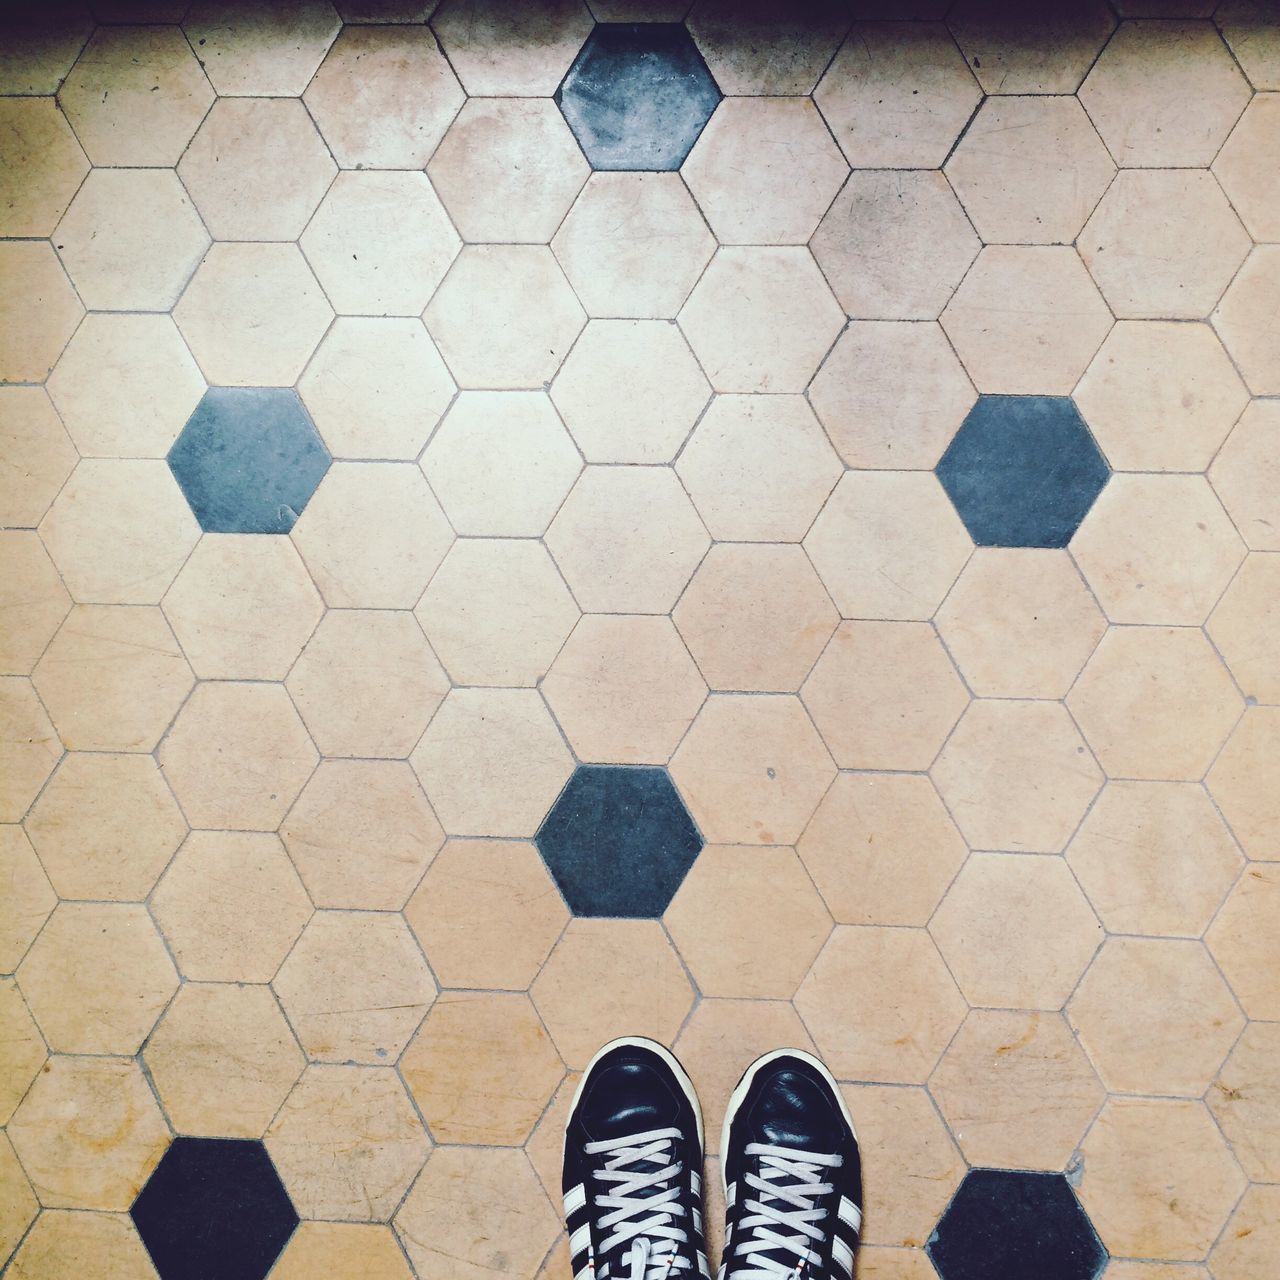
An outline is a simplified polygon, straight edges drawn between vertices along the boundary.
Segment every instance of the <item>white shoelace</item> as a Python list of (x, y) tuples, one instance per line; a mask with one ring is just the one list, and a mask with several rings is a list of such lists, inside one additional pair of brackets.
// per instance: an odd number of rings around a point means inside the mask
[(733, 1242), (733, 1255), (745, 1260), (745, 1268), (729, 1267), (732, 1280), (800, 1280), (819, 1259), (812, 1246), (827, 1239), (820, 1223), (830, 1214), (815, 1202), (834, 1191), (834, 1183), (824, 1180), (823, 1170), (839, 1168), (843, 1162), (841, 1155), (812, 1153), (761, 1143), (748, 1143), (745, 1154), (759, 1159), (761, 1173), (746, 1172), (744, 1194), (758, 1193), (743, 1203), (744, 1215), (736, 1227), (741, 1236)]
[(607, 1211), (596, 1223), (600, 1231), (609, 1233), (599, 1244), (605, 1258), (620, 1246), (629, 1246), (622, 1255), (629, 1269), (625, 1276), (611, 1276), (610, 1271), (597, 1269), (597, 1280), (663, 1280), (690, 1267), (689, 1259), (679, 1251), (689, 1237), (678, 1221), (687, 1212), (679, 1197), (682, 1164), (675, 1156), (674, 1141), (682, 1137), (679, 1128), (668, 1128), (585, 1144), (587, 1155), (606, 1155), (605, 1168), (592, 1171), (595, 1178), (609, 1189), (593, 1198), (596, 1207)]

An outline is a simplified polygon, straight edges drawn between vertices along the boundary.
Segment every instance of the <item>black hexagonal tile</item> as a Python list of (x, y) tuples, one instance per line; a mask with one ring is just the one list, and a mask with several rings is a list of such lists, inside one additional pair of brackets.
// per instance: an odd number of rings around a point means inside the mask
[(1111, 475), (1109, 467), (1070, 397), (981, 395), (937, 465), (936, 473), (975, 542), (983, 546), (1064, 548)]
[(1067, 1180), (1062, 1174), (975, 1169), (968, 1173), (928, 1243), (927, 1251), (943, 1280), (1096, 1280), (1109, 1257)]
[(202, 528), (207, 532), (238, 533), (288, 533), (330, 466), (330, 456), (295, 390), (287, 388), (216, 387), (208, 389), (168, 454), (168, 464)]
[(594, 170), (671, 171), (680, 167), (723, 96), (684, 25), (677, 23), (597, 23), (555, 95), (562, 112)]
[(537, 833), (536, 844), (571, 910), (578, 916), (654, 918), (662, 915), (702, 847), (703, 841), (666, 770), (655, 767), (579, 765)]
[(232, 1139), (177, 1137), (132, 1205), (132, 1218), (162, 1280), (262, 1280), (271, 1269), (299, 1219), (262, 1142)]

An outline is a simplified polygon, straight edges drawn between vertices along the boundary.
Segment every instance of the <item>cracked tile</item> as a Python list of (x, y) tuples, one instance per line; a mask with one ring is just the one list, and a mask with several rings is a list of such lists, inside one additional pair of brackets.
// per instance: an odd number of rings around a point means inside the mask
[(1280, 1045), (1280, 1026), (1253, 1021), (1244, 1031), (1209, 1090), (1206, 1101), (1247, 1175), (1254, 1181), (1275, 1182), (1280, 1168), (1280, 1084), (1272, 1068)]
[(0, 474), (0, 507), (6, 527), (33, 529), (40, 521), (76, 465), (77, 453), (45, 390), (39, 387), (0, 387), (0, 436), (7, 465)]
[[(0, 922), (0, 969), (11, 974), (57, 904), (58, 899), (24, 831), (18, 825), (0, 825), (0, 885), (3, 889), (7, 908)], [(21, 817), (20, 813), (11, 813), (5, 816), (7, 821)], [(5, 695), (5, 685), (0, 681), (0, 700)]]
[[(12, 978), (2, 978), (0, 982), (0, 1079), (0, 1119), (6, 1124), (47, 1061), (48, 1049), (17, 984)], [(12, 1172), (6, 1167), (8, 1160), (12, 1160), (11, 1149), (0, 1143), (0, 1184), (6, 1192), (18, 1190)], [(0, 1258), (6, 1255), (8, 1220), (0, 1212)], [(12, 1207), (19, 1207), (16, 1196)]]
[(4, 566), (0, 579), (0, 673), (11, 675), (28, 675), (72, 606), (71, 601), (56, 569), (35, 532), (15, 529), (0, 532), (0, 565)]

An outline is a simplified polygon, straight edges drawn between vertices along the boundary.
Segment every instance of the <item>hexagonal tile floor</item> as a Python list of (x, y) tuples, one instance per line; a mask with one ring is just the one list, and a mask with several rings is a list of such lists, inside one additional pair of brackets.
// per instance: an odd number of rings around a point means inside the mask
[(97, 1), (6, 7), (0, 28), (0, 1272), (17, 1280), (364, 1277), (368, 1280), (568, 1280), (558, 1203), (560, 1128), (578, 1073), (602, 1040), (629, 1031), (674, 1044), (714, 1112), (749, 1058), (783, 1039), (827, 1058), (861, 1131), (866, 1185), (863, 1280), (1273, 1280), (1280, 1213), (1280, 280), (1280, 11), (1256, 0), (1078, 0), (1060, 5), (813, 0)]

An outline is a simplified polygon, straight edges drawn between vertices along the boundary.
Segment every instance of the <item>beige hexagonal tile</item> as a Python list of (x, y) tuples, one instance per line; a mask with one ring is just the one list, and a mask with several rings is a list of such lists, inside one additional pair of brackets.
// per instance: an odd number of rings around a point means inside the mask
[(29, 679), (3, 676), (0, 680), (0, 821), (12, 824), (20, 821), (63, 753), (56, 732)]
[(1247, 1175), (1255, 1181), (1274, 1182), (1280, 1179), (1280, 1083), (1273, 1067), (1280, 1048), (1280, 1025), (1252, 1021), (1246, 1028), (1207, 1094), (1206, 1100)]
[(1280, 957), (1280, 863), (1250, 863), (1206, 935), (1210, 947), (1245, 1011), (1251, 1018), (1274, 1021), (1280, 1019), (1280, 984), (1277, 980)]
[(220, 242), (211, 247), (172, 314), (207, 378), (218, 384), (236, 386), (255, 385), (288, 386), (295, 383), (333, 318), (333, 311), (303, 255), (295, 244), (243, 243)]
[(318, 755), (284, 688), (277, 684), (202, 682), (186, 703), (160, 747), (158, 759), (188, 819), (197, 828), (275, 831), (317, 763)]
[(406, 758), (449, 690), (449, 681), (411, 613), (399, 611), (332, 610), (327, 613), (288, 676), (286, 687), (322, 755), (370, 758)]
[(176, 168), (211, 234), (221, 240), (292, 240), (300, 236), (338, 170), (302, 103), (293, 98), (221, 98), (214, 104)]
[(0, 179), (0, 234), (6, 237), (49, 236), (88, 171), (88, 162), (53, 98), (7, 98), (0, 103), (0, 163), (4, 174)]
[(1112, 937), (1104, 945), (1067, 1005), (1067, 1016), (1107, 1087), (1113, 1092), (1199, 1097), (1204, 1093), (1245, 1025), (1245, 1019), (1203, 944), (1194, 940)]
[(383, 912), (319, 911), (313, 916), (273, 980), (273, 986), (305, 1052), (312, 1061), (377, 1064), (396, 1061), (436, 997), (437, 986), (412, 935), (400, 914)]
[(71, 607), (71, 600), (56, 569), (35, 532), (15, 529), (0, 532), (0, 674), (28, 675)]
[[(551, 399), (589, 463), (666, 463), (672, 460), (710, 398), (711, 389), (679, 329), (666, 321), (591, 320), (570, 353), (550, 388)], [(625, 387), (626, 397), (618, 397), (618, 388)]]
[(1249, 86), (1212, 25), (1204, 21), (1131, 21), (1123, 23), (1094, 65), (1080, 89), (1079, 97), (1118, 164), (1127, 167), (1193, 166), (1210, 164), (1250, 97)]
[(124, 1280), (150, 1280), (156, 1273), (145, 1246), (131, 1220), (123, 1214), (90, 1213), (56, 1210), (45, 1213), (24, 1241), (8, 1273), (15, 1280), (52, 1280), (56, 1277), (98, 1272)]
[[(570, 1071), (566, 1075), (524, 1147), (528, 1159), (553, 1204), (562, 1197), (562, 1173), (565, 1130), (574, 1096), (582, 1078), (581, 1071)], [(713, 1140), (710, 1132), (705, 1132), (704, 1139), (708, 1144)], [(773, 1004), (767, 1008), (773, 1009), (780, 1006)]]
[(393, 1068), (314, 1064), (308, 1067), (268, 1129), (265, 1145), (300, 1216), (338, 1221), (386, 1221), (400, 1202), (431, 1150), (431, 1143)]
[(157, 604), (200, 538), (200, 528), (166, 464), (160, 460), (86, 459), (81, 461), (41, 522), (40, 535), (73, 598), (80, 602), (106, 604)]
[(184, 983), (147, 1043), (142, 1057), (174, 1130), (181, 1134), (259, 1139), (302, 1072), (306, 1061), (269, 988), (257, 985)]
[(442, 849), (406, 907), (405, 914), (443, 986), (524, 990), (532, 981), (570, 917), (536, 849), (529, 843), (510, 841), (449, 840)]
[(707, 682), (718, 690), (796, 692), (838, 624), (837, 612), (801, 547), (784, 545), (722, 543), (712, 547), (671, 615)]
[(1247, 558), (1211, 616), (1207, 630), (1247, 698), (1266, 704), (1280, 703), (1280, 653), (1274, 642), (1277, 613), (1277, 592), (1280, 588), (1280, 556), (1254, 552)]
[(140, 1067), (129, 1059), (54, 1055), (37, 1078), (8, 1127), (8, 1134), (42, 1205), (48, 1208), (127, 1210), (169, 1144), (170, 1134)]
[(581, 458), (546, 395), (536, 391), (464, 391), (454, 402), (423, 455), (421, 466), (456, 530), (463, 535), (522, 537), (541, 537), (581, 470)]
[(1245, 1186), (1245, 1180), (1203, 1105), (1194, 1101), (1111, 1098), (1082, 1144), (1083, 1174), (1079, 1189), (1081, 1200), (1107, 1248), (1115, 1255), (1195, 1260), (1205, 1257)]
[(277, 836), (265, 832), (192, 832), (153, 893), (151, 904), (154, 917), (173, 951), (185, 979), (203, 982), (270, 982), (313, 912), (310, 901)]
[(1246, 1192), (1226, 1226), (1209, 1259), (1213, 1274), (1223, 1280), (1263, 1280), (1273, 1265), (1280, 1242), (1280, 1187), (1252, 1186)]
[(720, 248), (680, 312), (679, 323), (715, 389), (721, 392), (802, 392), (843, 326), (844, 315), (806, 247), (730, 247)]
[(347, 171), (338, 174), (299, 243), (335, 309), (341, 314), (414, 316), (422, 311), (445, 276), (462, 243), (423, 172), (369, 171)]
[(555, 103), (545, 98), (471, 98), (465, 103), (426, 169), (463, 238), (468, 242), (547, 243), (552, 238), (591, 170)]
[(304, 1280), (327, 1271), (347, 1272), (371, 1280), (412, 1280), (412, 1273), (390, 1227), (378, 1224), (301, 1222), (273, 1267), (274, 1280)]
[(564, 1074), (564, 1066), (530, 1000), (525, 994), (463, 991), (442, 994), (406, 1052), (401, 1067), (405, 1079), (436, 1141), (477, 1145), (519, 1146), (525, 1142)]
[(949, 26), (981, 86), (989, 94), (1073, 94), (1116, 25), (1108, 6), (1098, 0), (1078, 0), (1052, 6), (1027, 6), (983, 0), (965, 0), (947, 13)]
[(1259, 245), (1254, 248), (1247, 261), (1227, 290), (1211, 318), (1215, 328), (1254, 395), (1280, 395), (1280, 342), (1277, 338), (1273, 318), (1280, 301), (1280, 245)]
[(1101, 793), (1067, 849), (1067, 860), (1104, 924), (1114, 933), (1200, 937), (1240, 872), (1241, 857), (1217, 811), (1201, 786), (1189, 783), (1111, 782)]
[(968, 1001), (975, 1006), (1054, 1010), (1062, 1008), (1103, 939), (1102, 928), (1064, 863), (1060, 859), (1022, 854), (974, 853), (961, 871), (928, 927)]
[(932, 616), (971, 554), (974, 544), (934, 475), (911, 472), (846, 471), (804, 541), (805, 548), (843, 617), (924, 620)]
[(452, 689), (412, 755), (411, 762), (443, 826), (448, 834), (528, 838), (533, 835), (572, 771), (572, 758), (538, 691), (531, 689)]
[(986, 99), (944, 169), (979, 234), (986, 243), (1072, 243), (1115, 174), (1114, 165), (1083, 109), (1074, 97), (1003, 96)]
[(4, 51), (0, 58), (0, 93), (19, 95), (53, 95), (94, 29), (93, 18), (86, 5), (72, 3), (57, 7), (58, 21), (50, 22), (47, 17), (51, 7), (11, 9), (3, 19)]
[(1206, 324), (1124, 321), (1116, 323), (1073, 393), (1078, 406), (1112, 466), (1118, 470), (1149, 471), (1202, 471), (1212, 460), (1230, 428), (1248, 402), (1247, 391), (1213, 331)]
[(1069, 394), (1112, 326), (1111, 314), (1073, 248), (1066, 246), (992, 246), (986, 247), (942, 313), (941, 322), (979, 392), (1001, 394)]
[(923, 1249), (865, 1245), (859, 1247), (858, 1256), (859, 1280), (936, 1280), (936, 1272), (933, 1268), (928, 1255)]
[(402, 761), (322, 760), (279, 830), (312, 900), (320, 907), (399, 911), (439, 849), (444, 835), (409, 765)]
[(943, 175), (934, 169), (916, 170), (855, 170), (812, 238), (812, 251), (845, 312), (857, 319), (936, 320), (982, 245)]
[(850, 163), (858, 168), (935, 168), (943, 162), (983, 94), (942, 23), (902, 22), (857, 22), (826, 71), (813, 96)]
[(803, 685), (801, 696), (835, 759), (842, 769), (927, 770), (970, 699), (932, 627), (923, 622), (843, 622)]
[(531, 1280), (560, 1231), (559, 1214), (553, 1209), (521, 1151), (454, 1147), (436, 1150), (396, 1215), (394, 1225), (421, 1280), (480, 1280), (498, 1274)]
[(701, 831), (710, 842), (771, 845), (796, 842), (837, 770), (799, 699), (789, 695), (712, 694), (670, 762), (671, 773)]
[(713, 536), (721, 540), (773, 542), (802, 540), (841, 474), (841, 465), (811, 408), (802, 396), (717, 395), (681, 453), (676, 470)]
[(873, 773), (861, 775), (841, 773), (823, 799), (796, 849), (833, 915), (840, 924), (895, 925), (925, 925), (969, 852), (927, 777)]
[[(14, 1110), (46, 1061), (48, 1054), (45, 1042), (25, 1003), (21, 992), (12, 978), (0, 979), (0, 1093), (0, 1120), (7, 1124)], [(0, 1230), (0, 1256), (4, 1256), (4, 1233)], [(4, 1155), (0, 1154), (0, 1165)]]
[(215, 89), (222, 96), (288, 97), (301, 95), (340, 29), (340, 20), (329, 0), (292, 0), (263, 9), (249, 0), (197, 0), (187, 11), (183, 24), (192, 46), (200, 50), (201, 62)]
[[(835, 930), (795, 996), (795, 1005), (823, 1055), (837, 1077), (891, 1083), (923, 1083), (964, 1018), (966, 1005), (928, 933), (921, 929), (839, 926)], [(858, 991), (858, 1018), (849, 1018), (850, 991)]]
[(651, 616), (592, 615), (582, 618), (539, 686), (579, 760), (619, 764), (665, 764), (690, 725), (705, 697), (708, 688), (669, 617)]
[(1275, 211), (1280, 192), (1275, 173), (1280, 165), (1280, 97), (1269, 94), (1259, 94), (1252, 99), (1236, 127), (1214, 161), (1213, 172), (1223, 187), (1233, 206), (1255, 239), (1266, 241), (1280, 240), (1280, 222)]
[[(83, 306), (49, 244), (44, 241), (6, 241), (0, 244), (0, 272), (6, 281), (6, 289), (0, 297), (0, 382), (43, 382), (84, 314)], [(6, 399), (16, 403), (17, 388), (5, 391)], [(26, 396), (33, 400), (37, 393), (31, 390)]]
[(0, 508), (4, 513), (4, 522), (7, 528), (35, 528), (76, 464), (77, 454), (43, 387), (0, 387), (0, 438), (7, 464), (0, 476)]
[(30, 1184), (7, 1135), (0, 1135), (0, 1257), (7, 1261), (39, 1212), (39, 1206)]
[(1196, 780), (1203, 776), (1238, 718), (1243, 703), (1219, 657), (1198, 630), (1188, 628), (1125, 627), (1111, 629), (1098, 646), (1066, 701), (1108, 777), (1156, 780)]
[(676, 476), (669, 468), (591, 466), (583, 472), (547, 532), (546, 543), (582, 609), (601, 612), (666, 613), (672, 608), (711, 543), (707, 531)]
[(1272, 437), (1280, 427), (1280, 406), (1272, 401), (1254, 400), (1247, 407), (1223, 446), (1209, 471), (1210, 480), (1244, 540), (1253, 550), (1280, 550), (1280, 472), (1272, 445)]
[(872, 469), (933, 469), (975, 400), (974, 390), (939, 326), (934, 323), (903, 323), (868, 321), (852, 323), (843, 333), (811, 384), (808, 397), (847, 466)]
[(59, 90), (58, 101), (92, 162), (98, 166), (162, 166), (176, 163), (214, 99), (214, 94), (191, 49), (177, 26), (99, 26)]
[(972, 1010), (930, 1079), (928, 1086), (967, 1159), (973, 1164), (1005, 1168), (1064, 1169), (1105, 1097), (1105, 1090), (1061, 1015), (1022, 1011)]
[(0, 887), (3, 891), (7, 909), (0, 919), (0, 970), (12, 973), (57, 903), (57, 898), (26, 835), (18, 825), (0, 825)]
[[(553, 239), (552, 248), (587, 313), (594, 317), (673, 318), (714, 253), (716, 242), (680, 177), (676, 174), (599, 172), (591, 176)], [(663, 262), (662, 272), (651, 270), (654, 260)]]
[(1218, 25), (1224, 39), (1255, 88), (1259, 90), (1280, 90), (1280, 26), (1265, 0), (1222, 0), (1215, 11)]

